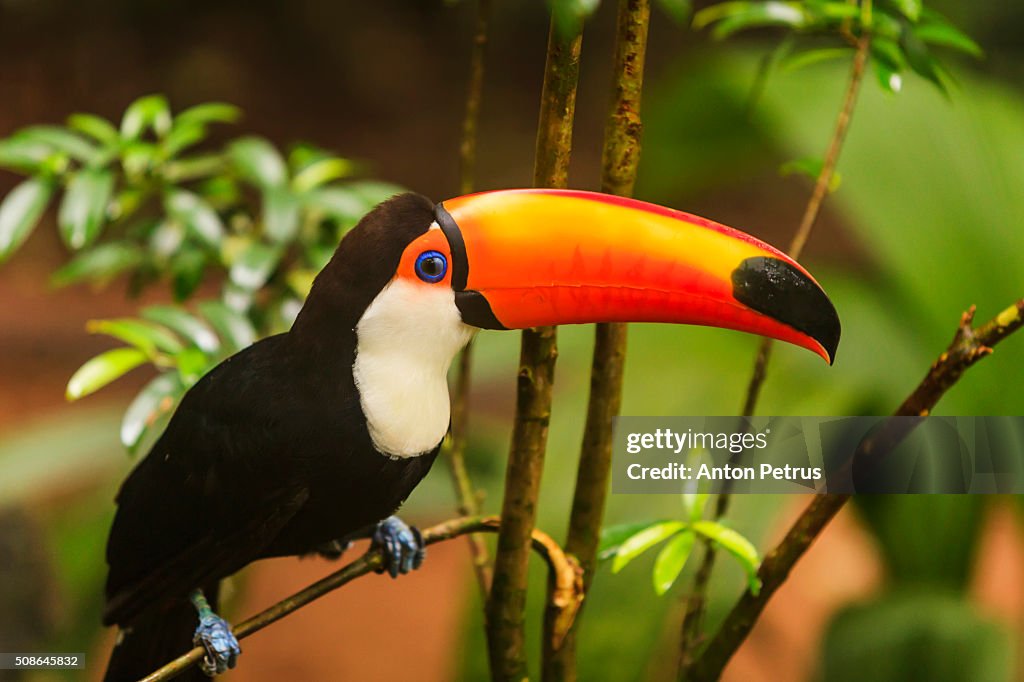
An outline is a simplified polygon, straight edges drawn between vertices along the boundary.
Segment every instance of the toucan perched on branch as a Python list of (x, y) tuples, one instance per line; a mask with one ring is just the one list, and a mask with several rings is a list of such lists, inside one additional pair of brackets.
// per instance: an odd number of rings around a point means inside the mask
[(788, 256), (746, 234), (688, 214), (637, 201), (583, 191), (505, 190), (464, 196), (435, 205), (420, 195), (401, 194), (378, 206), (344, 237), (330, 262), (319, 275), (290, 332), (259, 341), (215, 367), (187, 392), (164, 433), (122, 486), (107, 549), (109, 571), (104, 622), (122, 627), (105, 679), (134, 681), (200, 642), (208, 652), (203, 664), (208, 675), (233, 667), (240, 650), (227, 624), (215, 614), (218, 581), (259, 558), (320, 552), (337, 555), (351, 539), (369, 536), (384, 552), (392, 576), (417, 568), (425, 553), (418, 532), (392, 515), (428, 471), (450, 426), (447, 373), (451, 360), (478, 329), (518, 329), (541, 325), (611, 321), (643, 321), (714, 325), (791, 341), (832, 361), (841, 331), (836, 311), (815, 280)]

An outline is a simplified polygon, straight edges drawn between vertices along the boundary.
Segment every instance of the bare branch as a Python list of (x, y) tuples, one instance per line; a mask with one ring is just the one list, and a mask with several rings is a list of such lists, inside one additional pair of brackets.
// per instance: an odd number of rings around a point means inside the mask
[[(611, 468), (612, 420), (620, 411), (628, 326), (620, 323), (596, 324), (589, 400), (566, 547), (579, 561), (582, 568), (584, 589), (589, 590), (594, 574)], [(611, 99), (604, 135), (602, 191), (631, 197), (636, 176), (640, 152), (640, 107), (650, 8), (649, 0), (619, 0)], [(577, 675), (575, 627), (562, 644), (552, 633), (559, 624), (550, 612), (546, 617), (543, 658), (543, 679), (554, 681), (575, 680)]]
[[(236, 626), (233, 630), (237, 638), (241, 640), (334, 590), (360, 577), (382, 568), (384, 564), (381, 552), (377, 549), (372, 549), (356, 560)], [(548, 535), (535, 529), (531, 536), (532, 547), (547, 563), (557, 586), (554, 607), (558, 609), (565, 631), (570, 627), (583, 597), (578, 566)], [(446, 521), (423, 531), (424, 542), (429, 545), (452, 539), (466, 534), (480, 532), (497, 532), (500, 528), (500, 520), (496, 517), (464, 517)], [(170, 679), (197, 663), (205, 654), (203, 647), (197, 647), (145, 677), (141, 682), (157, 682)]]
[[(459, 355), (452, 405), (451, 437), (444, 443), (442, 456), (447, 461), (455, 486), (459, 513), (466, 517), (480, 514), (480, 505), (465, 462), (469, 410), (468, 406), (473, 346), (471, 340)], [(478, 0), (477, 19), (470, 61), (470, 76), (463, 122), (460, 149), (460, 194), (467, 194), (473, 192), (475, 181), (477, 134), (484, 78), (485, 55), (493, 0)], [(490, 585), (491, 567), (486, 544), (479, 535), (469, 534), (467, 538), (475, 574), (482, 598), (486, 600)]]
[[(525, 616), (529, 539), (534, 525), (549, 424), (552, 387), (557, 350), (556, 327), (540, 327), (523, 332), (517, 387), (517, 404), (507, 469), (502, 511), (502, 528), (498, 538), (492, 585), (486, 609), (488, 648), (492, 679), (519, 682), (528, 676), (525, 648)], [(567, 184), (582, 36), (580, 27), (574, 36), (564, 36), (552, 20), (550, 27), (538, 130), (533, 184), (540, 187), (564, 188)]]
[[(849, 495), (820, 495), (815, 497), (796, 521), (780, 544), (767, 555), (759, 570), (762, 586), (758, 596), (747, 590), (730, 612), (714, 637), (693, 664), (683, 672), (682, 678), (691, 681), (717, 680), (731, 657), (749, 634), (771, 596), (786, 579), (795, 564), (849, 499)], [(895, 412), (894, 416), (923, 416), (929, 414), (941, 398), (963, 375), (965, 371), (981, 359), (991, 354), (994, 346), (1024, 325), (1024, 299), (1020, 299), (981, 327), (972, 327), (975, 307), (964, 313), (950, 346), (939, 356), (920, 383)], [(875, 448), (867, 442), (862, 450), (870, 452)]]

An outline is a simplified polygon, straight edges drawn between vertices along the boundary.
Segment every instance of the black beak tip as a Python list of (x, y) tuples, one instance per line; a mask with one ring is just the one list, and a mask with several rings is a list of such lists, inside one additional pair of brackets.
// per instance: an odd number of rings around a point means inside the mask
[(837, 311), (825, 292), (803, 272), (784, 260), (770, 257), (755, 257), (744, 260), (732, 273), (733, 295), (736, 300), (752, 309), (769, 316), (815, 339), (825, 349), (830, 365), (834, 362), (841, 335), (841, 325)]

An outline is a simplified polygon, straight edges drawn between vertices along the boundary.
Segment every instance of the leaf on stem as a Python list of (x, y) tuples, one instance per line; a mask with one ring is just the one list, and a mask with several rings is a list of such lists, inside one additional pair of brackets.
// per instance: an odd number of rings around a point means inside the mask
[(103, 169), (84, 169), (74, 175), (68, 185), (58, 213), (58, 223), (61, 235), (65, 244), (74, 250), (79, 250), (93, 242), (99, 234), (106, 219), (107, 209), (114, 187), (114, 177), (111, 171)]
[(52, 184), (43, 178), (33, 177), (24, 181), (13, 189), (0, 204), (0, 262), (6, 260), (27, 238), (43, 213), (53, 191)]
[(89, 360), (76, 371), (67, 384), (66, 393), (66, 398), (71, 401), (79, 399), (96, 391), (135, 368), (147, 362), (147, 354), (136, 348), (117, 348), (103, 353)]

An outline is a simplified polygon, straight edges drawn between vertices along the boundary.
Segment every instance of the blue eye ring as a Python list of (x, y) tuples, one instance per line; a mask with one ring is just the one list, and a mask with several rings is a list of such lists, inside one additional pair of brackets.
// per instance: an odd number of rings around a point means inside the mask
[(448, 262), (446, 257), (438, 251), (430, 250), (422, 253), (418, 256), (415, 262), (415, 271), (417, 276), (422, 280), (429, 283), (436, 283), (440, 281), (445, 277), (448, 267)]

